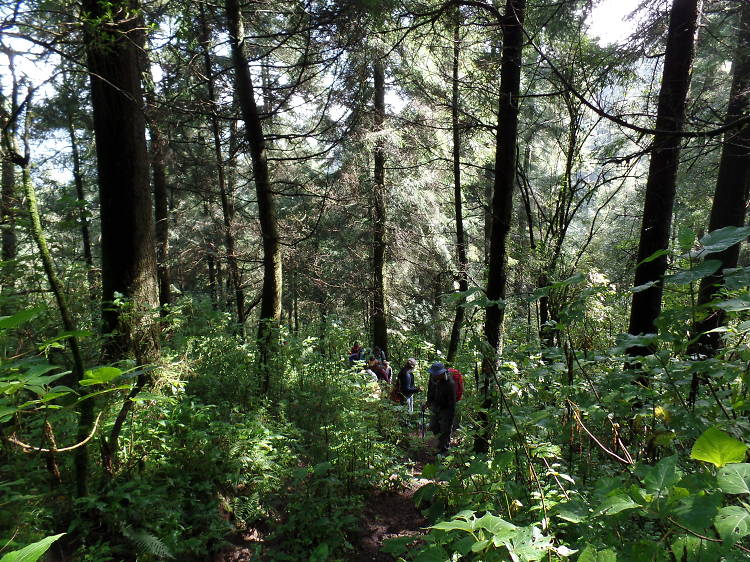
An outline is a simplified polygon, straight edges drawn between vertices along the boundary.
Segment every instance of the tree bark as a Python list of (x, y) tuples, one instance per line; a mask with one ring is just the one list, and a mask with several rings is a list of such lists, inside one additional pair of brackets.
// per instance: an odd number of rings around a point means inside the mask
[[(516, 152), (518, 131), (519, 97), (524, 36), (523, 31), (525, 0), (507, 0), (503, 22), (503, 34), (504, 40), (501, 67), (501, 76), (495, 161), (495, 177), (493, 197), (488, 280), (486, 293), (490, 301), (501, 301), (506, 296), (508, 235), (511, 225), (513, 196), (516, 180)], [(476, 452), (488, 452), (490, 443), (489, 420), (486, 413), (492, 406), (491, 384), (495, 373), (504, 315), (504, 304), (496, 303), (487, 308), (483, 333), (489, 348), (482, 361), (482, 392), (484, 401), (479, 423), (484, 427), (475, 440), (474, 447)]]
[[(460, 10), (457, 6), (456, 10), (453, 40), (452, 80), (452, 98), (451, 102), (453, 147), (452, 151), (453, 161), (456, 244), (458, 267), (458, 279), (459, 291), (465, 293), (468, 289), (468, 265), (463, 220), (461, 174), (460, 156), (461, 152), (459, 113), (459, 71), (460, 49), (460, 29), (461, 19)], [(461, 300), (456, 307), (447, 356), (448, 363), (454, 362), (460, 344), (461, 330), (465, 315), (465, 309)]]
[[(93, 0), (83, 0), (83, 10), (90, 17), (84, 26), (88, 68), (90, 79), (100, 196), (103, 305), (104, 332), (111, 334), (106, 353), (109, 360), (121, 359), (131, 350), (140, 364), (154, 363), (159, 357), (158, 329), (154, 312), (158, 306), (156, 263), (153, 240), (153, 222), (145, 128), (144, 107), (140, 79), (137, 35), (143, 27), (136, 15), (140, 10), (137, 0), (118, 0), (106, 4)], [(118, 294), (128, 299), (128, 310), (113, 304)]]
[(86, 267), (89, 296), (92, 304), (98, 302), (98, 294), (96, 288), (96, 284), (89, 226), (89, 220), (84, 188), (81, 166), (80, 152), (76, 135), (72, 107), (68, 107), (68, 130), (71, 147), (71, 153), (73, 164), (73, 176), (78, 204), (79, 212), (79, 221), (81, 233), (84, 256)]
[[(386, 293), (385, 284), (386, 250), (386, 231), (385, 146), (384, 139), (379, 136), (375, 142), (373, 157), (373, 187), (372, 191), (373, 227), (372, 233), (373, 237), (373, 307), (372, 316), (373, 346), (377, 346), (387, 353), (388, 349)], [(374, 130), (378, 135), (383, 131), (385, 118), (385, 72), (383, 60), (377, 59), (373, 65), (374, 93)]]
[[(709, 231), (729, 226), (743, 226), (745, 222), (745, 213), (748, 200), (748, 189), (750, 177), (750, 125), (745, 124), (742, 128), (726, 133), (723, 145), (714, 197), (710, 214)], [(736, 49), (733, 66), (733, 77), (725, 122), (730, 123), (746, 115), (750, 106), (750, 3), (744, 1), (741, 7)], [(711, 302), (723, 283), (722, 270), (737, 267), (740, 249), (738, 244), (724, 251), (707, 255), (706, 259), (720, 260), (722, 264), (718, 272), (701, 280), (698, 298), (698, 306)], [(695, 326), (695, 331), (701, 334), (695, 350), (708, 355), (714, 355), (721, 346), (720, 334), (707, 332), (725, 324), (727, 316), (723, 310), (717, 309)]]
[[(151, 141), (150, 149), (154, 200), (156, 247), (157, 271), (160, 310), (162, 316), (166, 315), (168, 308), (172, 301), (171, 290), (171, 278), (169, 264), (169, 203), (166, 164), (167, 149), (168, 145), (161, 128), (157, 111), (155, 97), (152, 87), (147, 87), (146, 92), (146, 101), (148, 105), (147, 118)], [(151, 75), (149, 59), (144, 56), (147, 67), (144, 71)]]
[(208, 101), (211, 108), (211, 124), (217, 175), (217, 186), (219, 190), (224, 230), (224, 241), (227, 254), (227, 262), (231, 281), (234, 289), (237, 320), (241, 334), (245, 335), (245, 304), (244, 291), (237, 256), (235, 238), (232, 228), (232, 224), (235, 212), (234, 206), (227, 192), (226, 170), (222, 153), (220, 124), (216, 109), (218, 101), (216, 96), (209, 47), (210, 35), (204, 5), (201, 1), (199, 5), (201, 22), (201, 41), (203, 50), (204, 68), (207, 79)]
[(280, 239), (278, 230), (275, 198), (271, 188), (267, 158), (266, 142), (255, 99), (252, 78), (249, 70), (244, 41), (244, 29), (238, 0), (226, 0), (226, 10), (231, 51), (235, 74), (235, 89), (245, 127), (245, 137), (249, 147), (253, 166), (261, 234), (263, 239), (263, 282), (258, 333), (259, 368), (262, 379), (262, 392), (267, 393), (270, 387), (271, 361), (278, 344), (278, 331), (281, 315), (282, 269)]
[[(15, 165), (7, 154), (2, 161), (0, 196), (0, 218), (2, 222), (2, 233), (0, 237), (0, 258), (4, 263), (2, 269), (2, 294), (12, 293), (15, 285), (15, 261), (17, 257), (16, 216), (18, 203), (15, 170)], [(13, 87), (9, 108), (3, 108), (3, 113), (7, 112), (9, 116), (15, 115), (17, 110), (17, 82), (14, 74)], [(16, 126), (14, 122), (8, 124), (9, 129), (6, 137), (11, 143), (15, 143)], [(12, 314), (14, 310), (11, 304), (3, 299), (0, 308), (4, 314)], [(13, 56), (12, 53), (9, 57), (9, 65), (13, 68)], [(15, 149), (12, 145), (9, 149)]]
[[(633, 294), (629, 326), (629, 334), (636, 335), (656, 332), (655, 322), (661, 311), (661, 302), (663, 291), (662, 281), (667, 267), (666, 254), (646, 263), (642, 262), (658, 251), (668, 248), (680, 152), (681, 137), (667, 132), (681, 130), (683, 125), (701, 0), (675, 0), (671, 9), (662, 81), (657, 108), (656, 129), (665, 132), (654, 136), (649, 167), (634, 284), (638, 286), (655, 281), (655, 286)], [(629, 354), (636, 356), (650, 353), (650, 348), (635, 345), (628, 350)]]

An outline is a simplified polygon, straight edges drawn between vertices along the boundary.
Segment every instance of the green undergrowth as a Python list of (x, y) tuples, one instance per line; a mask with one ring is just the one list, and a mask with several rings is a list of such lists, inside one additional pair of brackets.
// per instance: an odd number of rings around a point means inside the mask
[[(111, 478), (104, 474), (96, 446), (89, 446), (89, 495), (75, 498), (73, 455), (56, 455), (63, 480), (53, 484), (42, 453), (27, 455), (5, 443), (0, 478), (2, 510), (0, 536), (8, 536), (6, 551), (20, 547), (56, 532), (66, 533), (54, 547), (72, 554), (76, 560), (203, 560), (229, 545), (242, 540), (264, 560), (332, 560), (345, 558), (355, 549), (349, 540), (358, 527), (364, 495), (374, 488), (398, 487), (408, 476), (401, 448), (400, 412), (385, 399), (387, 391), (329, 352), (347, 347), (349, 334), (333, 327), (324, 339), (285, 334), (268, 395), (261, 396), (253, 346), (226, 332), (219, 318), (198, 334), (192, 325), (187, 333), (178, 333), (153, 386), (137, 397), (122, 429), (116, 472)], [(49, 420), (59, 441), (74, 441), (76, 410), (71, 406), (37, 411), (17, 401), (25, 415), (9, 414), (7, 424), (28, 443), (43, 443), (43, 423)], [(99, 435), (108, 435), (129, 383), (126, 367), (104, 367), (91, 373), (92, 398), (102, 416)], [(11, 374), (27, 384), (17, 390), (18, 400), (35, 389), (28, 375), (36, 364), (59, 370), (40, 356), (29, 365), (15, 365)], [(55, 389), (42, 385), (35, 390), (48, 397)]]

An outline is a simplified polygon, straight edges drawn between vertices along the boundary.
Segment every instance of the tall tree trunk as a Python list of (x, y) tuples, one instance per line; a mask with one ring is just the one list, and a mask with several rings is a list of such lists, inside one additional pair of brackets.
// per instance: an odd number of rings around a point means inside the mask
[(153, 186), (154, 192), (157, 268), (159, 291), (159, 299), (161, 314), (165, 315), (172, 301), (171, 290), (171, 279), (169, 265), (169, 219), (168, 192), (166, 176), (166, 153), (167, 145), (159, 126), (154, 123), (151, 127), (151, 155)]
[[(665, 132), (654, 136), (649, 167), (635, 276), (635, 287), (654, 281), (654, 286), (633, 294), (629, 326), (629, 334), (636, 335), (656, 332), (655, 321), (660, 314), (663, 289), (662, 280), (667, 267), (667, 256), (663, 255), (644, 264), (643, 260), (668, 247), (681, 144), (681, 137), (668, 131), (680, 131), (683, 125), (701, 0), (675, 0), (671, 8), (663, 73), (657, 108), (656, 129)], [(634, 346), (627, 351), (632, 355), (644, 355), (650, 352), (649, 348), (642, 346)]]
[[(503, 23), (504, 44), (502, 54), (501, 77), (496, 146), (494, 192), (492, 202), (492, 215), (488, 280), (486, 293), (491, 302), (504, 299), (506, 292), (507, 240), (511, 225), (513, 194), (516, 181), (516, 155), (519, 107), (519, 96), (521, 73), (525, 0), (507, 0)], [(504, 305), (494, 304), (487, 308), (484, 329), (484, 333), (489, 349), (482, 362), (482, 391), (484, 402), (480, 420), (483, 430), (476, 438), (474, 447), (477, 452), (488, 452), (490, 440), (489, 421), (486, 413), (493, 405), (491, 386), (497, 364), (497, 354), (500, 344), (501, 331), (504, 315)]]
[[(13, 263), (17, 256), (16, 217), (16, 205), (17, 205), (14, 164), (8, 160), (2, 160), (2, 183), (0, 195), (0, 213), (2, 221), (2, 228), (0, 256), (3, 262), (2, 269), (2, 294), (6, 295), (13, 292), (15, 283), (15, 276)], [(13, 311), (8, 302), (3, 299), (0, 308), (4, 314), (11, 314)]]
[(203, 49), (204, 68), (207, 79), (208, 99), (211, 109), (211, 124), (217, 175), (217, 179), (222, 211), (224, 230), (224, 241), (227, 254), (227, 262), (230, 278), (234, 288), (237, 321), (242, 335), (245, 335), (245, 302), (244, 291), (237, 256), (235, 239), (232, 227), (235, 209), (227, 191), (226, 169), (222, 153), (220, 124), (216, 109), (218, 102), (215, 90), (212, 67), (209, 49), (210, 36), (207, 19), (203, 2), (199, 2), (201, 25), (201, 41)]
[[(147, 118), (151, 141), (150, 151), (154, 201), (157, 268), (160, 310), (162, 316), (166, 315), (168, 307), (172, 302), (171, 289), (171, 280), (169, 264), (169, 202), (167, 181), (166, 158), (168, 146), (161, 127), (159, 113), (157, 109), (155, 95), (151, 79), (147, 81), (148, 86), (146, 88)], [(145, 67), (142, 71), (151, 77), (151, 70), (149, 58), (145, 54), (142, 58)]]
[[(100, 198), (103, 318), (105, 332), (111, 335), (106, 345), (105, 356), (114, 362), (132, 351), (139, 365), (158, 362), (160, 348), (157, 323), (158, 291), (154, 245), (153, 210), (150, 189), (148, 159), (138, 53), (143, 44), (142, 33), (143, 25), (139, 18), (140, 8), (137, 0), (116, 0), (107, 4), (95, 0), (83, 0), (82, 9), (90, 19), (84, 27), (84, 35), (90, 79)], [(109, 437), (102, 446), (102, 463), (109, 474), (113, 474), (120, 430), (133, 403), (131, 399), (147, 384), (148, 376), (142, 373), (119, 411)], [(114, 304), (117, 294), (123, 295), (128, 302), (125, 308)]]
[(87, 272), (87, 277), (89, 296), (92, 304), (98, 302), (98, 294), (96, 290), (96, 284), (91, 242), (87, 204), (85, 196), (79, 146), (76, 134), (72, 110), (70, 105), (68, 113), (68, 130), (71, 147), (71, 152), (73, 163), (73, 175), (79, 211), (79, 219), (84, 256)]
[[(373, 284), (373, 306), (372, 317), (373, 345), (379, 347), (387, 353), (388, 344), (387, 329), (387, 317), (385, 281), (386, 253), (386, 231), (385, 147), (384, 138), (378, 137), (375, 143), (373, 158), (373, 187), (372, 191), (373, 223), (373, 262), (372, 266)], [(383, 60), (377, 59), (373, 65), (374, 89), (374, 129), (377, 134), (383, 131), (385, 118), (385, 73)]]
[[(18, 205), (15, 169), (15, 164), (7, 154), (2, 160), (0, 195), (0, 218), (2, 226), (2, 233), (0, 237), (0, 258), (4, 262), (2, 266), (2, 294), (6, 295), (14, 291), (15, 283), (15, 261), (17, 257), (16, 210)], [(10, 107), (2, 107), (2, 112), (10, 116), (15, 116), (17, 111), (18, 87), (17, 82), (13, 73), (13, 86), (10, 101)], [(7, 124), (8, 129), (6, 137), (10, 143), (15, 143), (16, 128), (15, 121)], [(11, 303), (3, 299), (0, 303), (0, 311), (9, 315), (16, 311)], [(14, 66), (13, 53), (8, 55), (10, 68)], [(15, 150), (16, 146), (9, 146), (9, 150)]]
[[(464, 292), (468, 291), (468, 265), (463, 220), (461, 174), (460, 155), (461, 151), (459, 115), (459, 68), (460, 46), (460, 28), (461, 20), (460, 9), (456, 7), (455, 22), (453, 41), (452, 82), (452, 98), (451, 102), (452, 119), (454, 195), (456, 238), (456, 247), (458, 266), (458, 277), (459, 291)], [(461, 300), (456, 308), (447, 355), (447, 361), (451, 364), (455, 359), (461, 339), (461, 330), (465, 315), (465, 309)]]
[(238, 0), (226, 0), (226, 10), (232, 58), (235, 72), (235, 88), (243, 120), (245, 124), (245, 137), (249, 147), (252, 159), (261, 234), (263, 239), (263, 283), (258, 334), (259, 358), (259, 368), (262, 379), (262, 392), (267, 393), (270, 387), (271, 361), (278, 344), (278, 330), (281, 314), (282, 270), (280, 239), (278, 230), (275, 199), (271, 187), (267, 159), (266, 141), (256, 105), (252, 80), (245, 51), (244, 29)]
[[(748, 198), (748, 191), (750, 176), (750, 125), (744, 125), (741, 129), (729, 131), (725, 134), (714, 197), (709, 222), (709, 231), (729, 226), (743, 226)], [(725, 122), (730, 123), (746, 115), (750, 106), (750, 3), (744, 1), (741, 8), (736, 50), (733, 66), (733, 77)], [(740, 248), (738, 244), (722, 252), (707, 255), (706, 259), (720, 260), (722, 264), (718, 272), (701, 280), (697, 304), (702, 305), (712, 301), (723, 281), (722, 269), (737, 267)], [(702, 332), (696, 351), (712, 355), (720, 348), (722, 341), (719, 333), (705, 333), (726, 323), (726, 313), (718, 308), (695, 326), (697, 332)]]
[[(155, 312), (158, 306), (154, 233), (142, 92), (141, 88), (138, 55), (142, 25), (138, 18), (131, 15), (141, 12), (137, 0), (117, 0), (106, 4), (93, 0), (84, 0), (83, 9), (90, 17), (90, 22), (84, 26), (88, 67), (90, 78), (100, 197), (101, 225), (102, 277), (104, 307), (103, 316), (106, 333), (122, 334), (111, 338), (107, 356), (113, 360), (122, 358), (127, 351), (133, 351), (139, 364), (152, 363), (159, 358), (159, 343)], [(113, 304), (116, 293), (123, 295), (133, 304), (127, 311)]]

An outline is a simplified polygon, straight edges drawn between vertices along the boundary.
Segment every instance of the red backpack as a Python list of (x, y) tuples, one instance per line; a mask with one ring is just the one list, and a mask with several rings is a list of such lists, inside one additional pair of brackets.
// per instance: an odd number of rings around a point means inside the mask
[(460, 401), (462, 397), (464, 388), (463, 379), (462, 373), (458, 370), (453, 368), (449, 368), (448, 371), (454, 379), (456, 388), (456, 400)]

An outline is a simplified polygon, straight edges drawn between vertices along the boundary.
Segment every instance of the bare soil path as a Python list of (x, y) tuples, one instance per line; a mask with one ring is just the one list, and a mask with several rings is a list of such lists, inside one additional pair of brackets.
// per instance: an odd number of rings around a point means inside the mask
[(414, 537), (416, 542), (423, 533), (427, 522), (416, 507), (413, 500), (414, 493), (427, 482), (421, 476), (424, 465), (434, 460), (434, 450), (430, 438), (418, 439), (411, 439), (411, 446), (408, 451), (409, 461), (414, 463), (410, 479), (402, 489), (393, 491), (376, 491), (367, 498), (363, 512), (359, 542), (355, 545), (358, 552), (351, 558), (351, 562), (382, 562), (395, 560), (392, 556), (380, 550), (385, 540), (400, 537)]

